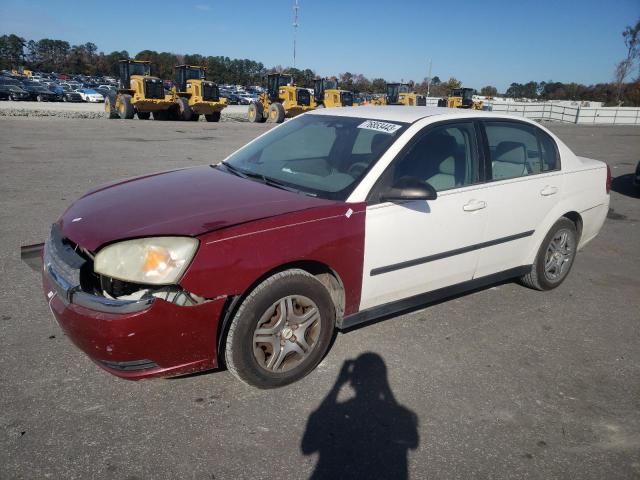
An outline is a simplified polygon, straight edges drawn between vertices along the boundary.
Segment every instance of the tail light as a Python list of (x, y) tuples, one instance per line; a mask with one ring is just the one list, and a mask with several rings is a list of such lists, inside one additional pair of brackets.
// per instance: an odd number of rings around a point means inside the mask
[(609, 194), (611, 189), (612, 183), (612, 178), (611, 169), (609, 165), (607, 163), (607, 170), (606, 183), (605, 187), (606, 189), (606, 193)]

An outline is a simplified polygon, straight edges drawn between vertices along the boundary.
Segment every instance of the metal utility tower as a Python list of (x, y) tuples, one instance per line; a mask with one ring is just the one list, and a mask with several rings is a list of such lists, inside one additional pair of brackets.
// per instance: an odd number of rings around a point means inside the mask
[(296, 43), (297, 29), (299, 25), (298, 20), (298, 12), (299, 8), (298, 0), (294, 0), (293, 11), (293, 64), (293, 68), (296, 68)]

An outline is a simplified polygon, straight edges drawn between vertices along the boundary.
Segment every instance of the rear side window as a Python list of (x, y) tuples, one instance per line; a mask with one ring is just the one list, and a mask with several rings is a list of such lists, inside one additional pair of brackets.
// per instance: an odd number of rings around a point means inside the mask
[(484, 122), (487, 137), (493, 180), (500, 180), (537, 174), (558, 169), (556, 144), (547, 134), (535, 126), (513, 122)]

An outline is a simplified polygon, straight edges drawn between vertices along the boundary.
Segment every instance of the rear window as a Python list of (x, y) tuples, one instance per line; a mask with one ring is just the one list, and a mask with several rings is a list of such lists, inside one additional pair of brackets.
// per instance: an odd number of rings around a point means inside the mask
[(489, 153), (492, 169), (492, 179), (500, 180), (538, 174), (558, 169), (559, 165), (557, 148), (552, 138), (545, 132), (535, 126), (518, 122), (497, 121), (484, 123), (489, 149)]

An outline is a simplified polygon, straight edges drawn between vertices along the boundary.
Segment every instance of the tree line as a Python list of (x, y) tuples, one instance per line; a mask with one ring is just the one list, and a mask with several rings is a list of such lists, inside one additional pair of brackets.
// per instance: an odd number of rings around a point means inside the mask
[[(90, 42), (73, 46), (68, 41), (51, 39), (27, 40), (15, 34), (0, 35), (0, 69), (9, 69), (21, 66), (38, 71), (79, 74), (91, 76), (118, 76), (118, 60), (131, 58), (152, 61), (152, 74), (164, 79), (172, 79), (173, 67), (180, 64), (202, 65), (207, 67), (207, 78), (223, 84), (257, 85), (262, 83), (262, 78), (268, 73), (285, 71), (293, 76), (297, 85), (312, 88), (317, 74), (313, 69), (285, 68), (278, 66), (267, 68), (263, 63), (248, 59), (233, 59), (223, 56), (205, 56), (197, 54), (181, 54), (143, 50), (132, 56), (125, 50), (108, 53), (100, 52), (95, 44)], [(627, 82), (637, 64), (640, 70), (640, 21), (633, 27), (629, 27), (622, 33), (628, 56), (617, 65), (614, 82), (589, 85), (548, 81), (520, 83), (512, 83), (502, 95), (514, 98), (527, 98), (545, 100), (586, 100), (601, 101), (608, 105), (640, 106), (640, 72), (635, 80)], [(359, 73), (345, 72), (336, 77), (341, 89), (365, 93), (385, 93), (387, 80), (381, 77), (370, 79)], [(446, 96), (452, 89), (462, 87), (462, 82), (453, 77), (442, 81), (438, 75), (418, 82), (408, 81), (412, 89), (419, 93), (439, 97)], [(488, 85), (475, 92), (483, 95), (493, 97), (500, 95), (496, 87)]]

